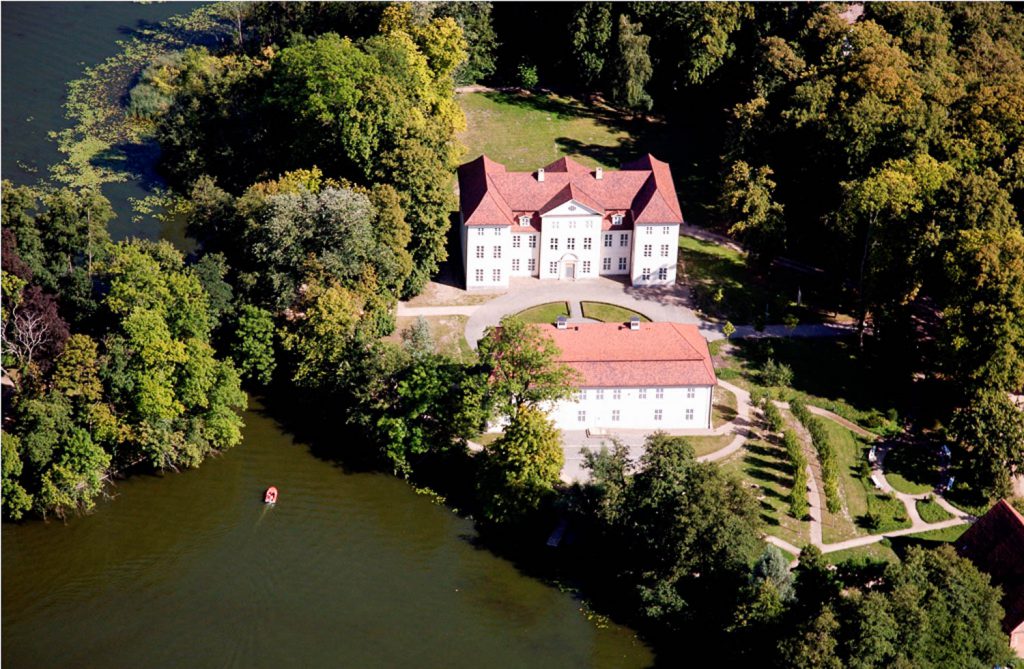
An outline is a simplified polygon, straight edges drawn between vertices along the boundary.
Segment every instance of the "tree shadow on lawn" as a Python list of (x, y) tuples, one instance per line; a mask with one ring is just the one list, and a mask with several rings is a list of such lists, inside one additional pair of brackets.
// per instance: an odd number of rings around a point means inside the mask
[(885, 458), (885, 468), (887, 472), (897, 474), (911, 483), (933, 487), (938, 484), (941, 471), (941, 463), (938, 451), (940, 444), (930, 440), (900, 440), (892, 444)]
[[(750, 455), (746, 455), (743, 459), (745, 463), (752, 467), (746, 473), (746, 475), (757, 481), (785, 486), (792, 484), (789, 475), (783, 476), (774, 472), (784, 472), (776, 463), (768, 460)], [(781, 499), (782, 496), (772, 489), (771, 494), (773, 494)], [(770, 490), (767, 488), (761, 488), (764, 490)]]

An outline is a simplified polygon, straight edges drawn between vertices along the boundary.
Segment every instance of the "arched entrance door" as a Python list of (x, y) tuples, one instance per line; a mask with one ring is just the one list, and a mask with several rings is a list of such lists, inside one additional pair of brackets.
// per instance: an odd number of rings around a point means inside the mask
[(575, 280), (577, 264), (578, 258), (573, 254), (565, 254), (561, 260), (562, 272), (559, 278), (566, 280)]

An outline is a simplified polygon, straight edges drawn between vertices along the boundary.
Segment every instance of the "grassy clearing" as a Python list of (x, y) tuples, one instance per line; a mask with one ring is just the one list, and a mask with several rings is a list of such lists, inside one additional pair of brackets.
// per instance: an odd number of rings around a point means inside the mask
[(582, 312), (584, 317), (604, 322), (614, 322), (625, 323), (635, 316), (639, 317), (642, 322), (650, 322), (649, 318), (638, 312), (629, 309), (606, 303), (599, 302), (581, 301)]
[(721, 449), (728, 445), (736, 436), (732, 434), (705, 436), (688, 437), (686, 438), (693, 448), (697, 457), (703, 456)]
[(631, 118), (599, 103), (588, 104), (569, 97), (513, 92), (461, 93), (457, 98), (466, 116), (467, 128), (458, 138), (466, 147), (465, 160), (471, 160), (483, 154), (505, 165), (509, 170), (524, 171), (535, 169), (567, 155), (586, 165), (618, 169), (622, 162), (634, 159), (643, 152), (671, 144), (664, 141), (670, 129), (665, 123)]
[(713, 390), (714, 395), (713, 402), (713, 410), (712, 417), (713, 427), (717, 428), (735, 419), (737, 415), (737, 398), (732, 392), (721, 387), (715, 387)]
[(883, 541), (865, 546), (825, 554), (825, 559), (832, 564), (839, 564), (851, 560), (858, 561), (869, 560), (889, 562), (894, 563), (899, 561), (899, 555)]
[(929, 444), (901, 443), (888, 450), (884, 462), (887, 480), (899, 493), (918, 494), (932, 491), (938, 482), (941, 471), (940, 462), (933, 448)]
[(793, 481), (791, 469), (786, 452), (781, 446), (771, 442), (759, 440), (749, 440), (741, 451), (721, 462), (723, 469), (739, 478), (752, 492), (759, 502), (761, 519), (764, 524), (764, 531), (797, 546), (803, 546), (809, 542), (809, 522), (789, 516), (789, 496)]
[(939, 522), (953, 518), (948, 512), (932, 499), (928, 498), (923, 500), (916, 501), (916, 510), (924, 522), (933, 523)]
[(567, 302), (552, 302), (535, 306), (517, 313), (516, 316), (527, 323), (554, 323), (558, 316), (569, 316), (569, 310)]
[(868, 492), (861, 477), (861, 463), (866, 461), (866, 450), (868, 446), (859, 440), (848, 430), (832, 421), (821, 419), (835, 452), (839, 494), (845, 509), (833, 515), (826, 510), (823, 522), (823, 538), (828, 543), (844, 540), (865, 534), (858, 526), (858, 522), (868, 514)]
[(483, 433), (473, 438), (472, 441), (486, 447), (493, 443), (503, 436), (503, 433), (499, 432), (486, 432), (488, 433)]
[[(429, 316), (423, 317), (428, 324), (435, 343), (435, 348), (437, 352), (462, 361), (472, 361), (476, 355), (465, 340), (465, 329), (468, 317), (459, 315), (449, 315), (447, 316)], [(396, 321), (396, 328), (394, 333), (385, 339), (396, 342), (401, 342), (401, 332), (412, 326), (418, 317), (399, 317)]]
[[(828, 320), (829, 316), (810, 305), (827, 303), (828, 297), (822, 292), (826, 283), (817, 277), (775, 267), (764, 275), (749, 268), (743, 254), (733, 249), (685, 235), (680, 235), (677, 280), (691, 288), (697, 307), (709, 317), (729, 320), (735, 324), (749, 324), (764, 318), (773, 323), (780, 323), (788, 315), (794, 316), (802, 323), (815, 323)], [(797, 304), (798, 290), (801, 304)]]
[(876, 433), (883, 434), (899, 429), (892, 419), (899, 392), (906, 386), (888, 377), (884, 366), (874, 364), (859, 353), (855, 337), (789, 338), (743, 339), (732, 341), (730, 346), (717, 349), (717, 372), (720, 377), (748, 390), (765, 387), (761, 370), (769, 359), (787, 365), (792, 371), (792, 381), (788, 387), (767, 388), (775, 398), (787, 400), (798, 398), (806, 404), (827, 409)]

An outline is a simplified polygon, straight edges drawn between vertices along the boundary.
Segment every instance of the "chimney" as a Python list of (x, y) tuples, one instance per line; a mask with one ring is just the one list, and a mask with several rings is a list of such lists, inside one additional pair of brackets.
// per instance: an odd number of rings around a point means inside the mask
[(544, 168), (538, 168), (537, 173), (537, 181), (540, 182), (544, 182), (545, 172)]
[(598, 180), (602, 180), (603, 178), (603, 168), (599, 167), (598, 166), (595, 170), (595, 179)]
[(631, 331), (638, 331), (640, 328), (640, 318), (637, 316), (632, 316), (630, 320), (629, 326)]
[(567, 324), (567, 320), (565, 316), (558, 316), (555, 323), (558, 330), (566, 330)]

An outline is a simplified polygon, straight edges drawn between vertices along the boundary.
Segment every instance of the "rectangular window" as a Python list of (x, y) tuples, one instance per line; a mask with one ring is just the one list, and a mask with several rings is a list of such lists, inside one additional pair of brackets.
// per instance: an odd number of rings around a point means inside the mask
[(528, 242), (529, 249), (530, 248), (536, 248), (537, 246), (537, 235), (529, 235)]
[(602, 268), (605, 272), (611, 270), (611, 258), (606, 257), (602, 259)]
[(612, 396), (613, 400), (620, 400), (621, 398), (621, 389), (614, 389), (612, 392)]
[(496, 227), (495, 229), (494, 227), (494, 232), (495, 236), (501, 236), (501, 228)]
[(604, 390), (602, 389), (597, 389), (595, 392), (595, 399), (598, 400), (603, 400), (604, 398)]
[(494, 269), (492, 272), (493, 281), (496, 282), (500, 282), (501, 280), (501, 270), (499, 269)]
[(646, 226), (645, 230), (645, 234), (649, 235), (653, 234), (653, 226)]
[(584, 410), (580, 410), (577, 415), (578, 417), (578, 422), (582, 423), (586, 421), (586, 411)]
[(549, 273), (557, 275), (558, 271), (558, 261), (554, 261), (549, 263)]
[(657, 421), (661, 421), (663, 416), (663, 410), (661, 409), (655, 409), (654, 412), (654, 420)]
[(485, 228), (479, 227), (481, 228), (477, 228), (477, 235), (479, 236), (483, 236), (485, 233)]
[(658, 275), (659, 280), (663, 280), (663, 281), (668, 279), (668, 268), (663, 267), (659, 268)]
[(646, 257), (651, 257), (652, 255), (652, 245), (650, 244), (647, 244), (643, 245), (643, 256)]
[(612, 225), (617, 226), (623, 224), (623, 215), (619, 214), (612, 214)]
[(640, 399), (646, 399), (647, 395), (647, 389), (645, 388), (639, 388), (638, 393), (639, 400)]
[(585, 389), (580, 389), (578, 393), (580, 401), (581, 400), (586, 400), (587, 398), (587, 390)]
[(625, 271), (627, 268), (627, 258), (621, 256), (618, 260), (618, 269), (621, 271)]
[(554, 237), (550, 238), (550, 242), (549, 246), (550, 250), (558, 250), (558, 238)]
[(570, 221), (568, 224), (568, 228), (571, 229), (576, 229), (576, 221)]
[(619, 422), (620, 418), (620, 410), (615, 409), (617, 410), (612, 410), (611, 415), (611, 420), (614, 422)]
[(592, 249), (592, 245), (593, 239), (590, 237), (585, 237), (583, 240), (583, 249), (586, 250), (590, 250)]
[(661, 253), (661, 257), (668, 257), (669, 255), (669, 250), (670, 248), (668, 244), (662, 244), (660, 248)]
[(655, 391), (655, 398), (658, 399), (663, 399), (664, 397), (664, 388), (656, 388)]
[(590, 274), (591, 272), (591, 261), (583, 261), (583, 274)]
[(619, 245), (621, 247), (627, 247), (629, 244), (629, 237), (628, 233), (620, 234)]
[(670, 226), (663, 226), (662, 229), (663, 235), (667, 235), (666, 236), (670, 234), (671, 230)]
[(502, 255), (502, 247), (500, 246), (494, 246), (493, 249), (493, 257), (496, 259), (500, 259)]
[(513, 248), (521, 248), (521, 235), (513, 235), (512, 240), (512, 244)]
[(532, 273), (532, 272), (536, 271), (536, 259), (532, 258), (528, 259), (527, 264), (528, 271)]
[(612, 247), (613, 235), (609, 234), (605, 234), (603, 238), (604, 242), (603, 240), (604, 247)]
[(685, 412), (685, 420), (690, 421), (694, 420), (694, 409), (686, 409)]
[(641, 276), (642, 280), (650, 280), (651, 276), (651, 269), (649, 268), (642, 268), (642, 272)]
[(512, 262), (512, 271), (516, 272), (520, 271), (520, 259), (513, 259)]
[(475, 248), (476, 258), (481, 259), (484, 257), (484, 247), (482, 246), (476, 246)]
[(567, 244), (566, 248), (569, 250), (575, 250), (575, 238), (569, 237), (571, 238), (567, 238)]
[(694, 399), (695, 397), (695, 388), (689, 386), (686, 390), (686, 398), (689, 399)]
[(476, 282), (483, 282), (484, 280), (484, 270), (482, 269), (476, 269), (475, 272), (475, 278)]

